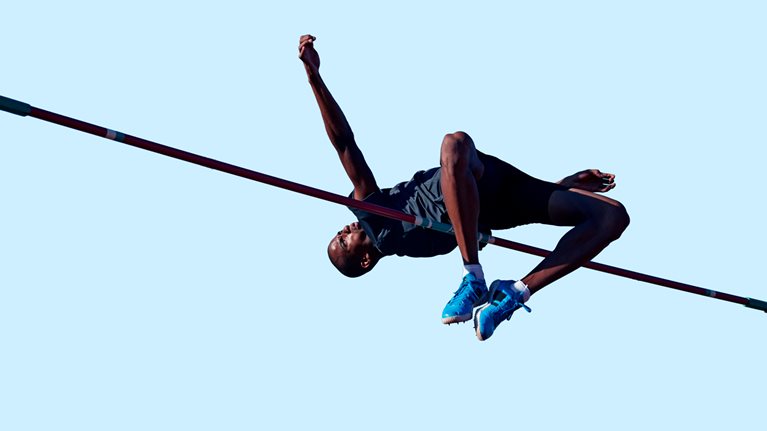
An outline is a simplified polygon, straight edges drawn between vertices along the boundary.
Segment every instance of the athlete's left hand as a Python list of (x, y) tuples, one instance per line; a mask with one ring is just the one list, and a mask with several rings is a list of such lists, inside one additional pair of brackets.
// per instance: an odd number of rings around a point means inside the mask
[(569, 188), (574, 188), (591, 192), (605, 193), (614, 188), (616, 184), (614, 181), (616, 175), (609, 173), (604, 173), (597, 169), (590, 169), (578, 172), (561, 180), (559, 184)]

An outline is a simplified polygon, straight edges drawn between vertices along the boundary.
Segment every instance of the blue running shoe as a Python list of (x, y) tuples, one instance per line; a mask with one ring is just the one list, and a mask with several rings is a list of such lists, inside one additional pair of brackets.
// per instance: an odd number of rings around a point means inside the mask
[(451, 300), (447, 304), (444, 309), (442, 315), (442, 323), (449, 324), (463, 322), (470, 320), (472, 316), (472, 311), (474, 307), (484, 304), (487, 300), (488, 296), (488, 290), (484, 280), (478, 280), (473, 273), (469, 273), (464, 276), (461, 284)]
[(490, 299), (488, 303), (478, 309), (474, 316), (474, 325), (477, 337), (481, 342), (491, 337), (494, 331), (503, 320), (509, 320), (516, 309), (523, 308), (528, 312), (532, 310), (522, 303), (522, 293), (513, 288), (514, 280), (496, 280), (491, 284), (490, 291)]

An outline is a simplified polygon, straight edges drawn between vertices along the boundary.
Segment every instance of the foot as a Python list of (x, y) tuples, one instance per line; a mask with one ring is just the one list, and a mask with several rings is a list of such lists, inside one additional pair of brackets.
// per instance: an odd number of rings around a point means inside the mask
[(477, 337), (481, 341), (487, 340), (502, 321), (510, 319), (514, 311), (520, 308), (523, 308), (530, 313), (530, 308), (523, 304), (522, 299), (523, 293), (518, 291), (513, 288), (514, 280), (496, 280), (491, 284), (489, 296), (490, 298), (489, 302), (478, 309), (474, 316), (474, 325)]
[(472, 311), (474, 307), (484, 304), (487, 300), (488, 296), (488, 290), (484, 280), (478, 280), (472, 273), (468, 273), (463, 279), (461, 284), (451, 300), (447, 304), (444, 309), (442, 315), (442, 323), (449, 324), (463, 322), (470, 320), (472, 316)]

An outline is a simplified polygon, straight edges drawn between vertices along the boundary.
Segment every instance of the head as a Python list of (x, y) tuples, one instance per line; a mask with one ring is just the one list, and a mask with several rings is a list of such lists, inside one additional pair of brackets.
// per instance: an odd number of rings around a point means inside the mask
[(375, 248), (372, 241), (366, 234), (357, 222), (356, 222), (345, 226), (331, 239), (327, 251), (331, 262), (340, 272), (348, 277), (358, 277), (370, 271), (375, 265), (381, 256), (380, 252)]

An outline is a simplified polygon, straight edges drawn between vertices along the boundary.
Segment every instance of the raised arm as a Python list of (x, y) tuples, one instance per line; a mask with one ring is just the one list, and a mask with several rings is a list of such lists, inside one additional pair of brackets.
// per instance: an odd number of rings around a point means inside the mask
[(299, 58), (303, 61), (310, 84), (320, 109), (325, 128), (329, 138), (337, 152), (341, 162), (354, 187), (354, 198), (361, 200), (378, 189), (375, 179), (360, 150), (355, 141), (352, 130), (339, 106), (326, 86), (319, 73), (320, 60), (318, 54), (313, 45), (315, 37), (310, 35), (304, 35), (300, 37), (299, 52)]

